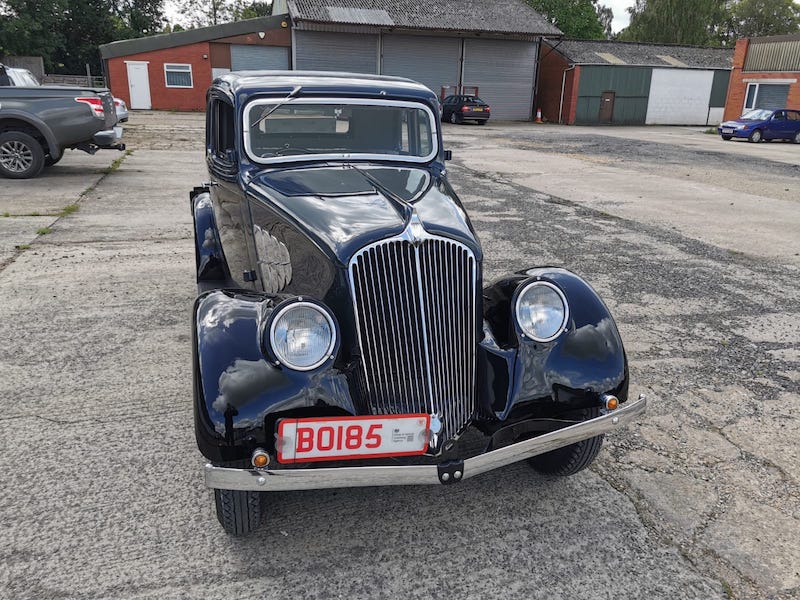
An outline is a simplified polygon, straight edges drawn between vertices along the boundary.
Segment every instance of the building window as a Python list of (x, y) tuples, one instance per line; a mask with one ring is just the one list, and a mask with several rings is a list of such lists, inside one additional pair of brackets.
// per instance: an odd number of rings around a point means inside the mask
[(759, 109), (776, 110), (785, 107), (787, 101), (790, 85), (783, 84), (748, 83), (747, 91), (745, 101), (744, 112), (754, 109)]
[(164, 64), (165, 73), (166, 87), (171, 88), (193, 88), (192, 73), (192, 69), (190, 64)]
[(758, 84), (749, 83), (748, 85), (744, 109), (745, 111), (753, 109), (755, 106), (755, 100)]

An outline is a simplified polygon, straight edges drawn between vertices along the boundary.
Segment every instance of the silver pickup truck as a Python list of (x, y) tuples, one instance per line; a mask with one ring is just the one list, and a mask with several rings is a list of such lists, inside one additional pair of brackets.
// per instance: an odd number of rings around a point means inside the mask
[(118, 118), (111, 93), (103, 88), (47, 86), (33, 87), (16, 87), (11, 85), (4, 66), (0, 64), (0, 176), (18, 179), (36, 177), (45, 166), (53, 165), (60, 160), (65, 149), (77, 149), (93, 154), (99, 149), (111, 149), (124, 150), (125, 146), (121, 142), (122, 128), (116, 126)]

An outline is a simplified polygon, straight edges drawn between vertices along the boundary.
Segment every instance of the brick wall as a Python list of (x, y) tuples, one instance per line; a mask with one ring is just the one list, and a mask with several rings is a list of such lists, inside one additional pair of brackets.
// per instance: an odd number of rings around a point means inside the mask
[[(159, 110), (205, 110), (205, 94), (212, 81), (209, 42), (189, 45), (109, 59), (107, 67), (110, 87), (114, 95), (124, 99), (129, 106), (131, 105), (128, 84), (126, 61), (147, 61), (152, 109)], [(165, 63), (192, 64), (193, 88), (167, 88), (164, 67)]]
[(800, 72), (747, 72), (743, 70), (750, 39), (742, 39), (737, 41), (734, 54), (730, 83), (726, 100), (724, 120), (737, 119), (743, 112), (748, 83), (761, 79), (797, 79), (795, 83), (790, 86), (789, 94), (787, 100), (787, 108), (800, 109)]
[[(559, 109), (561, 105), (561, 90), (565, 69), (569, 68), (570, 64), (557, 50), (553, 51), (547, 43), (542, 43), (541, 53), (537, 105), (542, 111), (543, 120), (551, 122), (559, 123)], [(561, 116), (564, 123), (573, 124), (575, 120), (575, 113), (577, 102), (577, 83), (579, 75), (579, 66), (574, 69), (566, 72), (566, 79)]]

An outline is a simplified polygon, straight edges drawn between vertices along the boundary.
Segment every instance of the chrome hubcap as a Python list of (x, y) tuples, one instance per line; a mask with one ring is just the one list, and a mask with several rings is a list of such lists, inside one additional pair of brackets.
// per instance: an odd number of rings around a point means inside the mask
[(0, 146), (0, 164), (9, 171), (19, 173), (26, 171), (33, 165), (33, 152), (25, 143), (14, 140), (6, 142)]

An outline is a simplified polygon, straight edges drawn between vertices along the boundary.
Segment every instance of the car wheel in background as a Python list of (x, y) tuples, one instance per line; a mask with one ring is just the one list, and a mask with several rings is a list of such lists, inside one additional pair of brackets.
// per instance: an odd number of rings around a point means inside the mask
[(6, 131), (0, 135), (0, 175), (14, 179), (25, 179), (34, 177), (39, 174), (44, 166), (44, 152), (41, 145), (34, 137), (22, 131)]
[(456, 113), (457, 112), (451, 112), (450, 117), (450, 123), (455, 124), (459, 123), (458, 117)]
[(796, 132), (792, 140), (795, 144), (800, 144), (800, 131)]
[(258, 492), (220, 489), (215, 489), (215, 500), (217, 517), (224, 530), (231, 536), (244, 536), (255, 530), (262, 522), (264, 501), (263, 493)]
[(729, 135), (722, 135), (721, 138), (726, 141), (730, 141), (731, 140), (733, 136)]
[(762, 141), (763, 137), (762, 133), (759, 129), (755, 129), (750, 135), (748, 139), (752, 143), (758, 143)]
[[(605, 435), (600, 435), (591, 438), (585, 439), (570, 445), (528, 459), (528, 463), (539, 473), (552, 476), (567, 476), (577, 473), (590, 465), (600, 452)], [(573, 418), (577, 420), (588, 420), (600, 416), (600, 409), (596, 407), (575, 411)]]

